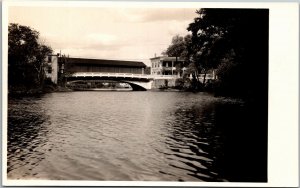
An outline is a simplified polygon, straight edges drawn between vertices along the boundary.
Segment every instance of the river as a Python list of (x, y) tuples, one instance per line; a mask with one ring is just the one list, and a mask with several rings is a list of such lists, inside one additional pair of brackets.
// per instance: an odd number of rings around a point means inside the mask
[(156, 92), (152, 91), (142, 92), (92, 92), (71, 92), (51, 93), (36, 97), (8, 98), (8, 138), (7, 173), (9, 179), (81, 180), (109, 180), (140, 181), (144, 180), (163, 181), (219, 181), (246, 182), (267, 182), (267, 127), (266, 122), (259, 111), (260, 106), (250, 107), (241, 100), (218, 98), (206, 93), (170, 92)]

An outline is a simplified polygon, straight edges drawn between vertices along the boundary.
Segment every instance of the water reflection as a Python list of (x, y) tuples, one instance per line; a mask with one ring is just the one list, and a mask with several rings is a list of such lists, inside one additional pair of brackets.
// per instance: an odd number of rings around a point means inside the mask
[(259, 120), (264, 117), (257, 108), (247, 108), (240, 101), (217, 98), (205, 93), (155, 92), (71, 92), (48, 94), (40, 98), (10, 99), (8, 113), (8, 177), (12, 179), (24, 178), (29, 179), (76, 180), (147, 181), (266, 181), (266, 122)]
[[(171, 133), (167, 138), (165, 142), (168, 146), (169, 150), (164, 153), (170, 161), (169, 166), (186, 171), (186, 175), (191, 176), (203, 181), (225, 181), (225, 179), (220, 178), (218, 172), (213, 168), (215, 159), (218, 153), (222, 143), (221, 141), (220, 132), (216, 129), (214, 116), (215, 112), (215, 108), (214, 104), (202, 102), (204, 103), (187, 106), (183, 103), (178, 106), (173, 115), (174, 121), (168, 122), (167, 130)], [(177, 180), (183, 181), (187, 178), (182, 177)], [(160, 173), (169, 173), (163, 171)]]
[(12, 170), (18, 169), (18, 171), (24, 171), (23, 177), (29, 176), (33, 176), (38, 175), (31, 170), (41, 161), (45, 158), (44, 151), (39, 148), (46, 144), (48, 131), (47, 126), (51, 123), (48, 122), (49, 116), (46, 115), (45, 112), (40, 105), (40, 98), (24, 98), (20, 100), (9, 100), (8, 107), (8, 139), (7, 146), (8, 150), (7, 157), (8, 162), (7, 167), (8, 176), (9, 178)]
[(220, 176), (226, 177), (229, 181), (238, 182), (267, 182), (267, 158), (268, 132), (267, 134), (268, 126), (267, 109), (265, 104), (259, 103), (246, 104), (239, 105), (228, 103), (223, 104), (218, 104), (216, 107), (215, 119), (216, 119), (215, 125), (222, 134), (222, 144), (220, 156), (216, 158), (216, 168), (218, 168)]

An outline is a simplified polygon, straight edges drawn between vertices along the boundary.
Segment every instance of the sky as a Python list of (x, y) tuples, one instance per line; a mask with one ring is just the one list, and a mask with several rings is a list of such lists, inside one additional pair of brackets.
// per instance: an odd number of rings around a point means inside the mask
[(187, 27), (197, 16), (196, 12), (196, 8), (151, 8), (144, 7), (140, 8), (128, 7), (120, 7), (116, 8), (112, 7), (34, 7), (10, 6), (8, 12), (9, 23), (16, 23), (28, 26), (40, 32), (41, 41), (47, 45), (51, 46), (55, 53), (60, 53), (75, 57), (122, 60), (127, 60), (142, 61), (149, 66), (150, 60), (155, 55), (160, 56), (163, 51), (171, 44), (172, 37), (178, 34), (183, 36), (188, 34)]

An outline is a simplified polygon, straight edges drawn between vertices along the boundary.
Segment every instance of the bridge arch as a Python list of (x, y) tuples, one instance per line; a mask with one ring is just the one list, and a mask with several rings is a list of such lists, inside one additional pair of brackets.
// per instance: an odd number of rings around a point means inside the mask
[(115, 77), (92, 77), (86, 76), (88, 77), (69, 77), (67, 80), (68, 83), (72, 83), (82, 81), (92, 81), (96, 80), (101, 81), (113, 81), (121, 83), (126, 83), (131, 86), (133, 92), (134, 91), (145, 91), (152, 88), (151, 87), (153, 81), (148, 79), (127, 79)]
[(145, 91), (148, 89), (136, 83), (129, 82), (127, 81), (128, 82), (124, 81), (120, 81), (121, 83), (125, 83), (129, 84), (132, 88), (133, 91)]

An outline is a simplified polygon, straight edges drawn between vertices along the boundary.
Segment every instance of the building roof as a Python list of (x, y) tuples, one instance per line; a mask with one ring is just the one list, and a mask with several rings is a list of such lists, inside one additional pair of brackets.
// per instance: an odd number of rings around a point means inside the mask
[[(176, 57), (161, 56), (156, 57), (150, 58), (150, 60), (158, 59), (164, 61), (175, 61), (176, 59)], [(184, 61), (182, 58), (178, 57), (177, 56), (177, 61)]]
[(89, 65), (95, 65), (110, 66), (127, 67), (146, 67), (146, 66), (143, 62), (133, 61), (129, 61), (115, 60), (99, 59), (95, 59), (77, 58), (68, 58), (67, 61), (68, 65), (69, 63), (72, 64)]

